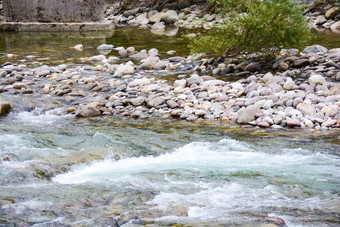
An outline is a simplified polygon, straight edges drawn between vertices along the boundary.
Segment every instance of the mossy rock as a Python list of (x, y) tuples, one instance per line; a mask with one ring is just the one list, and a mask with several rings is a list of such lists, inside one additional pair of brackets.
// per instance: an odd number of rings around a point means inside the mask
[(10, 111), (12, 107), (11, 106), (9, 102), (1, 102), (0, 105), (0, 116), (2, 116), (7, 115)]

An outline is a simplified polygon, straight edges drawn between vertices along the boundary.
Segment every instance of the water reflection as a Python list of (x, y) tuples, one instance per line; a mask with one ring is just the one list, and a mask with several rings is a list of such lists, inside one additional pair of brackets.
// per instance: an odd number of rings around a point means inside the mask
[[(94, 54), (97, 46), (105, 42), (107, 37), (114, 35), (114, 32), (104, 32), (99, 33), (95, 32), (87, 32), (85, 33), (79, 32), (10, 32), (0, 32), (0, 53), (2, 54), (0, 62), (8, 61), (6, 55), (9, 53), (14, 55), (15, 60), (28, 60), (26, 61), (38, 60), (42, 58), (47, 58), (44, 60), (48, 62), (59, 61), (65, 61), (67, 60), (72, 61), (77, 58), (84, 56), (90, 56)], [(69, 48), (82, 43), (85, 49), (82, 52)]]
[[(46, 64), (58, 64), (66, 62), (81, 63), (80, 58), (101, 54), (96, 48), (103, 43), (112, 44), (116, 47), (122, 46), (126, 48), (133, 45), (137, 51), (144, 49), (158, 48), (162, 59), (169, 56), (165, 53), (171, 50), (175, 50), (177, 56), (185, 56), (189, 55), (189, 50), (187, 46), (188, 40), (179, 39), (186, 30), (180, 29), (166, 28), (161, 34), (142, 28), (122, 27), (110, 32), (6, 32), (4, 31), (0, 32), (0, 64), (9, 61), (17, 63), (21, 62), (27, 64), (31, 62), (38, 62)], [(333, 33), (329, 31), (323, 32), (315, 31), (317, 37), (312, 43), (323, 45), (328, 48), (336, 48), (340, 47), (340, 34)], [(84, 47), (83, 51), (77, 51), (71, 47), (81, 43)], [(109, 56), (119, 55), (115, 50), (109, 53), (103, 53)], [(13, 57), (9, 59), (7, 55), (12, 53)]]
[[(187, 42), (177, 40), (181, 36), (181, 32), (171, 30), (171, 35), (159, 35), (151, 33), (149, 30), (140, 28), (119, 28), (110, 32), (22, 32), (0, 32), (0, 65), (6, 61), (19, 62), (29, 62), (38, 61), (47, 64), (56, 64), (64, 62), (80, 62), (79, 58), (101, 54), (96, 48), (103, 43), (112, 44), (116, 47), (121, 46), (125, 47), (134, 46), (136, 50), (156, 48), (159, 49), (161, 55), (165, 55), (168, 50), (176, 50), (178, 55), (184, 56), (188, 54)], [(84, 47), (83, 51), (77, 51), (71, 47), (82, 43)], [(111, 56), (117, 55), (116, 51), (109, 53), (103, 53)], [(9, 59), (7, 54), (14, 54), (13, 58)]]

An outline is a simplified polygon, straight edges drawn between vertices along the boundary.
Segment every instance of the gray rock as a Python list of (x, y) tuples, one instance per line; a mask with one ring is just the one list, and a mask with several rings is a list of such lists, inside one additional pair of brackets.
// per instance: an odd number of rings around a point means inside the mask
[(326, 18), (322, 15), (321, 15), (319, 16), (318, 16), (316, 20), (314, 22), (315, 25), (319, 26), (325, 23), (326, 22), (327, 22)]
[(115, 47), (111, 44), (103, 44), (99, 46), (98, 45), (97, 50), (101, 51), (102, 50), (111, 50)]
[(204, 117), (207, 113), (205, 110), (201, 109), (200, 110), (196, 110), (195, 113), (196, 116), (200, 117)]
[(149, 23), (149, 19), (147, 17), (147, 13), (142, 13), (144, 14), (140, 14), (136, 19), (139, 23), (139, 24), (143, 25), (147, 25)]
[(128, 57), (128, 53), (126, 49), (124, 48), (120, 48), (118, 53), (119, 53), (120, 56), (124, 58), (127, 57)]
[(131, 117), (136, 119), (141, 117), (143, 114), (143, 112), (138, 110), (134, 111), (131, 115)]
[(57, 90), (56, 93), (57, 96), (62, 96), (66, 94), (70, 93), (73, 91), (70, 89), (63, 89), (61, 90)]
[(168, 60), (171, 62), (178, 62), (185, 61), (185, 58), (183, 57), (170, 57)]
[(147, 54), (147, 51), (144, 49), (139, 52), (135, 54), (130, 56), (130, 58), (131, 58), (137, 61), (140, 61), (146, 58)]
[(105, 55), (95, 55), (97, 56), (93, 56), (90, 58), (90, 62), (91, 61), (97, 62), (102, 61), (106, 59)]
[(143, 62), (138, 68), (142, 70), (149, 70), (153, 68), (155, 63), (156, 62), (154, 62), (150, 59), (145, 59)]
[(97, 109), (92, 106), (88, 105), (87, 106), (83, 106), (78, 109), (76, 113), (76, 117), (93, 117), (98, 116), (102, 113)]
[(9, 78), (4, 80), (0, 83), (3, 85), (7, 85), (14, 84), (17, 80), (14, 78)]
[(130, 102), (133, 106), (137, 106), (135, 107), (143, 105), (144, 101), (145, 103), (145, 98), (143, 97), (136, 97), (138, 98), (130, 99)]
[(237, 122), (240, 124), (246, 124), (254, 120), (257, 113), (261, 112), (260, 108), (256, 105), (252, 105), (238, 111), (239, 116)]
[(262, 68), (261, 64), (257, 62), (255, 62), (248, 64), (244, 69), (245, 71), (254, 72), (259, 72), (263, 69)]
[(309, 59), (298, 59), (293, 62), (293, 67), (304, 67), (310, 64)]
[(132, 64), (126, 63), (125, 65), (123, 64), (119, 65), (115, 73), (115, 74), (117, 73), (121, 73), (123, 75), (133, 74), (135, 71), (135, 70), (133, 66), (133, 62)]
[(330, 28), (333, 32), (340, 33), (340, 21), (337, 22), (333, 23), (335, 24), (332, 24)]
[(172, 100), (168, 100), (166, 103), (168, 107), (172, 108), (170, 109), (174, 109), (178, 107), (180, 106), (177, 104), (178, 103)]
[(11, 109), (12, 108), (10, 103), (8, 102), (0, 102), (0, 116), (3, 116), (9, 113)]
[(149, 18), (149, 22), (154, 23), (158, 23), (160, 22), (162, 18), (165, 14), (164, 12), (159, 12), (161, 13), (157, 13), (153, 15)]
[(176, 80), (174, 83), (174, 88), (180, 87), (181, 88), (185, 88), (187, 83), (187, 80), (185, 79), (181, 79), (183, 80)]
[(129, 56), (130, 55), (134, 55), (136, 52), (135, 48), (131, 46), (132, 47), (128, 47), (126, 50)]
[(272, 108), (273, 104), (274, 104), (273, 100), (266, 100), (266, 101), (263, 106), (263, 109), (267, 110), (271, 108)]
[(178, 21), (179, 19), (177, 12), (173, 10), (168, 10), (163, 16), (162, 14), (161, 21), (162, 21), (166, 23), (167, 24), (172, 24)]
[(299, 104), (298, 104), (296, 108), (302, 113), (306, 116), (315, 116), (316, 114), (316, 110), (314, 106), (310, 104), (305, 103), (301, 103)]
[(200, 76), (195, 74), (193, 75), (189, 78), (187, 80), (187, 84), (189, 87), (193, 84), (195, 84), (200, 85), (202, 82), (202, 80)]
[(158, 22), (160, 23), (156, 23), (151, 26), (151, 30), (150, 30), (153, 34), (160, 35), (164, 35), (165, 29), (165, 24), (164, 26), (163, 22)]
[(44, 77), (51, 74), (51, 70), (48, 68), (42, 68), (38, 69), (36, 72), (35, 70), (36, 75), (40, 77)]
[(304, 53), (308, 54), (313, 53), (317, 54), (322, 55), (326, 54), (328, 51), (328, 49), (320, 45), (312, 45), (314, 46), (309, 46), (304, 49), (303, 52)]
[(165, 69), (167, 65), (165, 61), (159, 60), (161, 61), (159, 61), (155, 64), (153, 68), (156, 70), (164, 70)]
[(156, 107), (165, 103), (166, 101), (164, 97), (162, 96), (158, 97), (152, 99), (147, 102), (147, 105), (149, 108)]

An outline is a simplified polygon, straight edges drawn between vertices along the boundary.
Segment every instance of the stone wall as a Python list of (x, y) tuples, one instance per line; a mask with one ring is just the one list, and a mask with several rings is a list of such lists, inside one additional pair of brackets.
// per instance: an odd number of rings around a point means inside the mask
[(82, 22), (101, 21), (104, 19), (105, 1), (103, 0), (4, 0), (3, 3), (4, 11), (4, 15), (8, 23), (9, 22)]

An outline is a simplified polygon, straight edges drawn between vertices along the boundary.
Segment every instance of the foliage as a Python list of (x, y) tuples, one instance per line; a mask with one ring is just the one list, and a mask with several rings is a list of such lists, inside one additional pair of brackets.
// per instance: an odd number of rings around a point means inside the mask
[(217, 27), (206, 33), (194, 38), (189, 46), (193, 53), (205, 52), (206, 53), (214, 53), (216, 58), (223, 55), (238, 54), (242, 52), (259, 52), (264, 50), (268, 52), (272, 47), (285, 48), (298, 48), (308, 43), (312, 36), (306, 17), (303, 16), (302, 8), (296, 3), (290, 0), (215, 0), (214, 4), (219, 7), (221, 14), (226, 18), (221, 26)]

